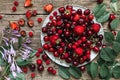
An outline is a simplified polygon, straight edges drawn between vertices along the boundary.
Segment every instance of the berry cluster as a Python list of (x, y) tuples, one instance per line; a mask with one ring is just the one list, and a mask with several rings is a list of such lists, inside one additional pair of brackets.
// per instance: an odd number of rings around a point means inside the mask
[(59, 11), (54, 11), (49, 17), (49, 22), (42, 28), (42, 32), (47, 35), (45, 37), (44, 35), (44, 40), (45, 44), (43, 46), (44, 50), (48, 50), (46, 51), (53, 53), (54, 57), (59, 58), (66, 61), (67, 63), (71, 63), (75, 66), (79, 66), (77, 65), (84, 63), (86, 61), (90, 61), (91, 50), (92, 50), (96, 53), (98, 53), (102, 44), (103, 35), (102, 34), (98, 34), (100, 30), (101, 27), (99, 23), (94, 22), (94, 16), (89, 9), (84, 9), (86, 10), (80, 9), (75, 10), (73, 6), (69, 6), (69, 5), (65, 7), (61, 7), (57, 10)]

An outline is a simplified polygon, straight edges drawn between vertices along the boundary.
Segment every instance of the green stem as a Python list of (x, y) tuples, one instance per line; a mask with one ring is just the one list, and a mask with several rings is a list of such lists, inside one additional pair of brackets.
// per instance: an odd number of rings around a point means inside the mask
[(2, 78), (6, 73), (10, 66), (10, 64), (7, 66), (6, 67), (3, 72), (1, 76), (0, 77), (1, 80)]

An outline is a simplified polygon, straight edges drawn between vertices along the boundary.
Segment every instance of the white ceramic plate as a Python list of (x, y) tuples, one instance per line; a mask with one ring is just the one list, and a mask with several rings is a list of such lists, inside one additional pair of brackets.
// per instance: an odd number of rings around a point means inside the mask
[[(60, 59), (53, 56), (53, 54), (47, 51), (45, 51), (45, 52), (52, 61), (60, 65), (65, 67), (69, 67), (71, 64), (66, 63), (65, 61)], [(87, 64), (93, 60), (94, 59), (95, 59), (98, 54), (99, 53), (96, 53), (92, 51), (91, 50), (90, 61), (89, 62), (85, 62), (82, 64), (78, 65), (78, 66), (82, 66)], [(42, 27), (45, 27), (46, 25), (49, 21), (49, 16), (54, 14), (52, 13), (55, 11), (57, 11), (59, 14), (58, 9), (58, 8), (54, 10), (46, 17), (46, 18), (43, 23)], [(78, 9), (82, 9), (82, 11), (83, 11), (88, 8), (81, 6), (73, 5), (73, 9), (77, 10)], [(42, 46), (45, 42), (44, 41), (44, 39), (43, 39), (46, 34), (42, 33), (41, 34), (41, 40)], [(101, 28), (98, 34), (100, 34), (104, 35), (104, 33), (102, 25), (100, 23), (101, 27)], [(94, 17), (94, 20), (92, 20), (96, 23), (98, 23)], [(66, 7), (66, 6), (65, 5), (65, 7)], [(91, 11), (91, 13), (92, 13), (92, 12)]]

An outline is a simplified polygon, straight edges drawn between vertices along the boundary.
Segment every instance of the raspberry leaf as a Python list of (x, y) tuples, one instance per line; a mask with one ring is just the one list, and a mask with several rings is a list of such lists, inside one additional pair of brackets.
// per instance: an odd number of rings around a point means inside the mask
[(60, 77), (64, 78), (65, 79), (69, 79), (70, 77), (70, 73), (67, 71), (69, 70), (63, 67), (59, 67), (58, 72)]
[(118, 67), (118, 65), (114, 67), (112, 73), (113, 77), (117, 79), (120, 78), (120, 64)]
[(113, 36), (112, 32), (106, 32), (104, 33), (105, 39), (106, 41), (110, 43), (113, 43), (114, 39), (114, 34)]
[(114, 61), (114, 59), (115, 59), (117, 55), (115, 51), (113, 49), (106, 47), (107, 48), (102, 48), (100, 54), (100, 56), (103, 60), (108, 61)]
[(119, 18), (114, 19), (110, 24), (111, 28), (111, 29), (115, 29), (119, 26), (120, 22)]
[(107, 21), (109, 17), (110, 13), (107, 12), (107, 13), (97, 19), (97, 20), (99, 23), (103, 23)]
[(104, 64), (100, 67), (100, 71), (99, 74), (102, 79), (106, 78), (109, 74), (109, 68)]
[(69, 73), (74, 77), (76, 78), (80, 78), (82, 75), (81, 71), (76, 67), (75, 66), (71, 66), (69, 69)]
[(120, 49), (120, 43), (116, 42), (113, 43), (113, 48), (115, 52), (119, 53), (120, 51), (119, 47)]

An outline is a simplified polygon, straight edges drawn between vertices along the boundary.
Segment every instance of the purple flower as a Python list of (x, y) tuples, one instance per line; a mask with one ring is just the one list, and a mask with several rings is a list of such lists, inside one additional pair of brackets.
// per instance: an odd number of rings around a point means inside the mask
[(8, 63), (12, 63), (12, 59), (11, 55), (8, 55)]
[(16, 71), (16, 67), (14, 61), (11, 65), (10, 70), (12, 71)]
[(19, 66), (15, 65), (17, 66), (17, 73), (21, 73), (22, 71)]
[(16, 72), (12, 71), (12, 74), (15, 79), (17, 76)]
[(16, 56), (16, 52), (13, 48), (12, 44), (10, 45), (10, 49), (9, 53), (14, 56)]

